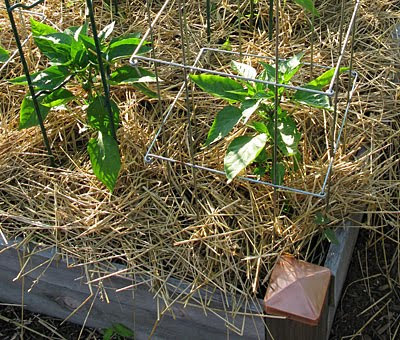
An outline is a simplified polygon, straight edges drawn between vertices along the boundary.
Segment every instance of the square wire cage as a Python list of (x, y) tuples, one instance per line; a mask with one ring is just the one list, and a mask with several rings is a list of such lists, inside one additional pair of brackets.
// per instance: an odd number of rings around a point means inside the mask
[[(129, 60), (130, 66), (135, 67), (144, 62), (148, 64), (163, 65), (182, 70), (184, 77), (183, 83), (174, 99), (167, 109), (163, 112), (160, 126), (150, 143), (144, 158), (145, 162), (150, 163), (156, 159), (162, 161), (180, 164), (196, 169), (224, 176), (225, 172), (202, 162), (195, 162), (194, 158), (185, 160), (181, 160), (163, 155), (156, 148), (156, 144), (170, 120), (176, 113), (178, 100), (187, 95), (190, 80), (189, 74), (199, 72), (237, 79), (243, 81), (250, 81), (280, 88), (282, 87), (290, 91), (301, 91), (326, 96), (332, 104), (333, 110), (332, 114), (334, 127), (332, 130), (331, 143), (323, 177), (322, 185), (318, 188), (309, 189), (276, 184), (271, 181), (261, 180), (252, 175), (237, 176), (235, 180), (241, 180), (256, 184), (267, 185), (282, 191), (314, 196), (321, 199), (326, 198), (335, 157), (341, 142), (353, 95), (357, 84), (358, 74), (352, 67), (352, 50), (355, 37), (355, 29), (359, 0), (355, 1), (354, 8), (342, 41), (338, 58), (335, 65), (328, 66), (312, 63), (302, 63), (307, 67), (311, 67), (311, 69), (334, 70), (333, 76), (326, 91), (313, 89), (295, 84), (286, 84), (251, 78), (220, 71), (215, 68), (207, 62), (211, 59), (210, 54), (225, 56), (266, 60), (274, 60), (275, 57), (206, 47), (201, 47), (192, 64), (186, 63), (183, 51), (183, 62), (168, 61), (156, 58), (154, 54), (150, 57), (140, 55), (139, 51), (149, 36), (153, 37), (153, 31), (163, 12), (167, 11), (168, 6), (172, 6), (175, 2), (170, 0), (166, 0), (150, 24), (139, 45)], [(350, 54), (349, 67), (345, 73), (347, 77), (346, 85), (339, 86), (340, 76), (340, 69), (344, 62), (346, 51)], [(189, 120), (192, 113), (188, 110)], [(340, 113), (341, 122), (337, 122)], [(341, 99), (343, 104), (338, 105)], [(349, 51), (345, 50), (350, 45)]]

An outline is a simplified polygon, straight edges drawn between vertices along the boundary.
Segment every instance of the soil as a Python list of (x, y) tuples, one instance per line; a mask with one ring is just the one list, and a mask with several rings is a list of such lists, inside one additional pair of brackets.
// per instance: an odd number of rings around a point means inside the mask
[[(386, 239), (377, 239), (377, 233), (361, 230), (356, 244), (342, 296), (341, 302), (338, 307), (331, 335), (330, 340), (348, 339), (379, 340), (394, 340), (400, 338), (400, 286), (399, 273), (396, 265), (397, 261), (391, 262), (392, 258), (396, 253), (397, 244), (391, 242)], [(0, 338), (5, 340), (22, 338), (27, 339), (78, 339), (80, 334), (80, 339), (102, 339), (102, 331), (86, 328), (67, 322), (62, 324), (60, 320), (24, 311), (23, 320), (24, 329), (22, 335), (21, 322), (21, 308), (0, 304)], [(388, 265), (384, 265), (386, 257)]]

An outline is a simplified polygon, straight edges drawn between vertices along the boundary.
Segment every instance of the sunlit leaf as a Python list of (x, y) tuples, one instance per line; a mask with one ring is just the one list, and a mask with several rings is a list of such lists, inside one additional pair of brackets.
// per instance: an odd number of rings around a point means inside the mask
[(252, 66), (242, 63), (234, 61), (232, 61), (231, 64), (233, 70), (234, 70), (240, 75), (247, 78), (252, 78), (252, 79), (256, 78), (257, 74), (257, 72)]
[(48, 25), (43, 23), (44, 22), (37, 21), (33, 18), (31, 16), (30, 21), (32, 34), (34, 37), (37, 36), (43, 36), (49, 34), (57, 33), (57, 30), (52, 27)]
[(311, 13), (316, 16), (318, 16), (320, 15), (318, 11), (315, 7), (314, 4), (314, 0), (295, 0), (295, 2), (301, 6), (303, 8)]
[[(39, 122), (32, 97), (27, 95), (23, 100), (20, 109), (20, 116), (19, 129), (24, 129), (39, 125)], [(44, 121), (50, 109), (48, 106), (44, 106), (39, 103), (39, 108), (42, 119)]]
[(66, 104), (70, 101), (76, 97), (69, 91), (65, 89), (61, 88), (51, 93), (44, 96), (39, 99), (40, 103), (44, 106), (50, 107), (55, 107)]
[(88, 147), (87, 147), (93, 171), (97, 178), (112, 192), (114, 189), (121, 166), (118, 144), (112, 136), (99, 132), (97, 139), (92, 138), (89, 142)]
[(205, 145), (207, 146), (221, 139), (230, 133), (233, 128), (240, 120), (242, 116), (241, 110), (236, 107), (232, 106), (226, 106), (220, 111), (218, 113), (208, 133), (207, 140), (206, 138)]
[(110, 84), (128, 84), (142, 82), (155, 82), (156, 80), (155, 74), (143, 68), (139, 67), (133, 67), (129, 65), (125, 65), (116, 69), (111, 73), (110, 78)]
[(265, 145), (268, 138), (266, 134), (261, 134), (254, 136), (242, 136), (238, 137), (232, 141), (228, 147), (224, 160), (224, 169), (229, 183), (243, 170), (250, 164), (255, 160), (258, 155), (263, 149)]
[[(109, 114), (106, 105), (104, 96), (97, 96), (90, 104), (87, 109), (87, 113), (88, 125), (97, 130), (102, 132), (104, 134), (112, 135), (112, 132), (110, 123)], [(119, 110), (117, 105), (114, 101), (110, 100), (110, 103), (113, 116), (114, 124), (114, 129), (117, 130), (119, 122)]]
[[(285, 116), (278, 119), (277, 130), (277, 146), (285, 156), (295, 155), (298, 151), (298, 144), (300, 140), (301, 136), (297, 129), (295, 121), (289, 116)], [(267, 125), (270, 136), (274, 139), (274, 124), (272, 120)]]
[[(44, 70), (34, 73), (30, 75), (32, 83), (34, 87), (40, 90), (52, 90), (56, 88), (62, 84), (70, 74), (69, 70), (66, 66), (60, 65), (54, 65)], [(21, 85), (27, 85), (27, 81), (26, 76), (21, 76), (10, 80), (11, 83)]]
[(247, 91), (243, 88), (241, 84), (230, 78), (216, 75), (204, 74), (198, 75), (190, 75), (190, 78), (204, 91), (216, 97), (222, 98), (233, 102), (237, 101), (241, 101), (245, 99)]

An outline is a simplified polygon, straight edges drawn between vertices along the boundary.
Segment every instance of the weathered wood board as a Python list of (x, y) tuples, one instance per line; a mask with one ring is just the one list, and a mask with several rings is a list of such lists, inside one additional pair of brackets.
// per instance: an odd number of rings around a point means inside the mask
[[(45, 250), (30, 256), (25, 268), (24, 279), (14, 280), (20, 273), (22, 252), (6, 245), (0, 239), (0, 301), (8, 303), (23, 303), (26, 309), (64, 319), (84, 301), (89, 300), (68, 319), (76, 323), (98, 328), (105, 328), (117, 323), (122, 323), (135, 331), (136, 339), (146, 339), (150, 336), (154, 339), (242, 339), (265, 339), (265, 323), (260, 316), (251, 317), (236, 316), (234, 323), (242, 332), (241, 336), (229, 329), (224, 321), (225, 315), (222, 301), (215, 293), (211, 303), (219, 312), (204, 314), (203, 309), (192, 306), (183, 306), (177, 303), (171, 307), (173, 314), (168, 312), (158, 321), (157, 312), (163, 302), (156, 300), (146, 284), (136, 285), (134, 289), (123, 290), (117, 293), (117, 289), (132, 285), (133, 280), (116, 275), (103, 281), (109, 302), (103, 301), (101, 292), (96, 295), (96, 289), (91, 293), (85, 282), (86, 277), (81, 267), (68, 267), (65, 262), (56, 260), (54, 251)], [(333, 272), (333, 294), (329, 305), (327, 334), (331, 328), (335, 311), (340, 299), (341, 292), (358, 232), (357, 224), (361, 219), (361, 215), (357, 215), (336, 231), (340, 244), (331, 246), (325, 264)], [(262, 310), (262, 300), (257, 300), (247, 311), (259, 316)], [(172, 287), (180, 282), (171, 278)], [(182, 290), (186, 288), (185, 284), (181, 283)]]

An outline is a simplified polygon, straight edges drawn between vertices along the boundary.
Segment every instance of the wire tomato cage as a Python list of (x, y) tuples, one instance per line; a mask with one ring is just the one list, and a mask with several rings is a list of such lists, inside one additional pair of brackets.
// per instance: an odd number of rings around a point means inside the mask
[[(300, 90), (308, 93), (326, 96), (332, 104), (333, 128), (332, 126), (331, 147), (327, 167), (321, 187), (316, 190), (306, 190), (279, 184), (274, 181), (266, 181), (258, 179), (253, 176), (238, 176), (237, 179), (252, 183), (270, 186), (277, 190), (313, 196), (322, 199), (327, 199), (329, 195), (329, 187), (334, 160), (341, 142), (352, 99), (358, 79), (358, 74), (353, 68), (353, 48), (355, 36), (357, 12), (360, 4), (359, 0), (354, 2), (354, 7), (346, 32), (344, 28), (344, 4), (342, 0), (342, 16), (339, 37), (339, 55), (335, 65), (331, 67), (313, 63), (304, 63), (305, 66), (319, 68), (325, 70), (334, 69), (334, 73), (327, 90), (325, 91), (289, 84), (246, 77), (216, 70), (209, 67), (201, 67), (201, 61), (210, 59), (209, 54), (222, 55), (228, 55), (232, 57), (247, 57), (278, 62), (280, 60), (278, 51), (279, 37), (279, 20), (276, 21), (276, 48), (274, 57), (206, 47), (200, 48), (192, 65), (186, 62), (187, 52), (184, 47), (185, 1), (177, 1), (182, 45), (182, 62), (167, 61), (156, 57), (154, 51), (150, 58), (139, 54), (140, 49), (150, 36), (150, 42), (154, 45), (154, 30), (163, 13), (177, 2), (166, 0), (154, 18), (150, 19), (151, 10), (149, 1), (147, 1), (149, 20), (149, 26), (129, 61), (130, 65), (137, 68), (141, 62), (153, 63), (157, 72), (157, 65), (163, 65), (182, 70), (184, 75), (184, 81), (169, 107), (163, 112), (161, 123), (149, 145), (144, 157), (145, 163), (150, 163), (156, 159), (162, 161), (181, 164), (198, 170), (207, 171), (220, 175), (225, 175), (225, 172), (203, 164), (197, 164), (191, 160), (183, 161), (157, 153), (156, 144), (169, 121), (173, 115), (180, 98), (185, 97), (187, 104), (189, 100), (188, 88), (190, 80), (189, 73), (199, 72), (231, 78), (243, 81), (250, 81), (272, 86), (276, 89), (283, 88), (294, 91)], [(350, 45), (350, 56), (348, 62), (349, 67), (346, 72), (348, 76), (347, 91), (341, 123), (337, 124), (338, 116), (339, 82), (340, 68), (343, 64), (348, 45)], [(161, 101), (159, 78), (157, 77), (158, 100)], [(276, 15), (279, 14), (279, 1), (276, 1)], [(277, 143), (273, 143), (274, 155), (276, 155)], [(209, 33), (210, 21), (207, 16), (207, 30)], [(190, 122), (191, 111), (188, 107), (187, 112)], [(272, 162), (276, 165), (276, 156)], [(278, 114), (275, 112), (275, 121)]]

